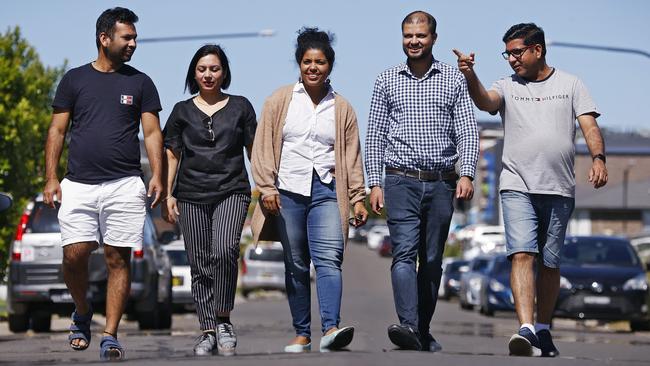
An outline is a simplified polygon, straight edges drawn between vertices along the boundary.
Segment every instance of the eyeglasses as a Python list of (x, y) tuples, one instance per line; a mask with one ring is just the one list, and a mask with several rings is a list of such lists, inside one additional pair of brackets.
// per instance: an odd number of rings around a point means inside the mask
[(214, 142), (215, 140), (215, 134), (212, 128), (212, 118), (211, 116), (206, 120), (207, 124), (208, 134), (210, 142)]
[(509, 51), (505, 51), (501, 53), (502, 57), (506, 60), (508, 60), (511, 55), (517, 59), (520, 59), (523, 55), (527, 49), (537, 46), (534, 43), (533, 45), (529, 45), (525, 47), (513, 49)]

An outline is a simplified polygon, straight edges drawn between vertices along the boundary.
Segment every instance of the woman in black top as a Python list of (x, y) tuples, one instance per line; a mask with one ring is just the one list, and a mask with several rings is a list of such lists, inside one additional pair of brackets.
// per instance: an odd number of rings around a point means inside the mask
[(194, 349), (195, 355), (209, 355), (217, 352), (226, 355), (234, 354), (237, 341), (229, 316), (233, 308), (238, 271), (239, 243), (250, 200), (251, 189), (244, 163), (244, 147), (250, 156), (256, 125), (256, 117), (253, 107), (245, 97), (222, 93), (229, 86), (231, 78), (227, 57), (221, 48), (215, 45), (205, 45), (196, 52), (189, 65), (186, 80), (186, 87), (194, 96), (175, 105), (164, 129), (167, 169), (165, 219), (171, 223), (179, 222), (184, 239), (192, 274), (192, 290), (201, 329), (203, 333)]

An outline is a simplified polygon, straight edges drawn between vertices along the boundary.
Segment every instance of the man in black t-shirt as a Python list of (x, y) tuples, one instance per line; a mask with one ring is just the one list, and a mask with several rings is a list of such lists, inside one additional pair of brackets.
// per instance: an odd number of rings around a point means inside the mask
[[(45, 148), (46, 168), (46, 183), (43, 195), (44, 202), (54, 208), (56, 198), (61, 204), (58, 215), (61, 228), (64, 279), (75, 303), (69, 339), (70, 345), (74, 350), (85, 350), (91, 341), (90, 326), (93, 311), (86, 297), (88, 286), (88, 260), (91, 252), (103, 242), (108, 278), (106, 302), (106, 323), (100, 345), (100, 356), (102, 360), (122, 359), (125, 352), (117, 340), (118, 326), (130, 292), (130, 257), (132, 248), (142, 248), (146, 196), (155, 195), (152, 206), (158, 205), (161, 193), (162, 141), (158, 115), (161, 108), (157, 90), (148, 76), (127, 65), (136, 47), (136, 15), (128, 9), (116, 7), (103, 12), (98, 19), (96, 29), (97, 59), (93, 62), (68, 71), (60, 82), (52, 105), (54, 110)], [(142, 180), (138, 135), (141, 120), (147, 153), (153, 174), (147, 191)], [(62, 152), (66, 130), (71, 121), (68, 166), (64, 180), (59, 184), (56, 168)]]

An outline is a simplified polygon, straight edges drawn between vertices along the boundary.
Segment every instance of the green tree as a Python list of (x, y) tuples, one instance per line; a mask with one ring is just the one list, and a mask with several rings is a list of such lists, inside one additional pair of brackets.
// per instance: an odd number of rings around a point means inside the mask
[(21, 35), (19, 27), (15, 27), (0, 35), (0, 190), (11, 194), (14, 199), (14, 206), (9, 210), (0, 214), (0, 281), (4, 276), (9, 246), (13, 238), (16, 226), (28, 200), (42, 189), (44, 182), (44, 145), (51, 116), (50, 104), (58, 81), (63, 74), (66, 65), (57, 68), (45, 67), (40, 60), (36, 51)]

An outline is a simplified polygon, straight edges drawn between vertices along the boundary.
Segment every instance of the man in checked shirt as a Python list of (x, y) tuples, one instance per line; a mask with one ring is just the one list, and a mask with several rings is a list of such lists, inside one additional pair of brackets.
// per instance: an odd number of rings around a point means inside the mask
[[(388, 336), (393, 343), (402, 349), (436, 351), (442, 348), (428, 331), (435, 308), (441, 275), (441, 261), (453, 211), (453, 198), (468, 200), (473, 196), (473, 179), (479, 152), (478, 132), (465, 78), (457, 69), (434, 59), (431, 49), (436, 40), (436, 20), (427, 12), (415, 11), (406, 16), (402, 23), (402, 45), (408, 61), (380, 73), (375, 83), (371, 104), (365, 150), (368, 181), (371, 188), (370, 203), (373, 211), (379, 215), (386, 203), (389, 230), (393, 246), (393, 258), (391, 274), (395, 306), (400, 323), (388, 327)], [(455, 172), (455, 165), (459, 160), (460, 175)], [(385, 170), (386, 175), (382, 186), (382, 174)]]

